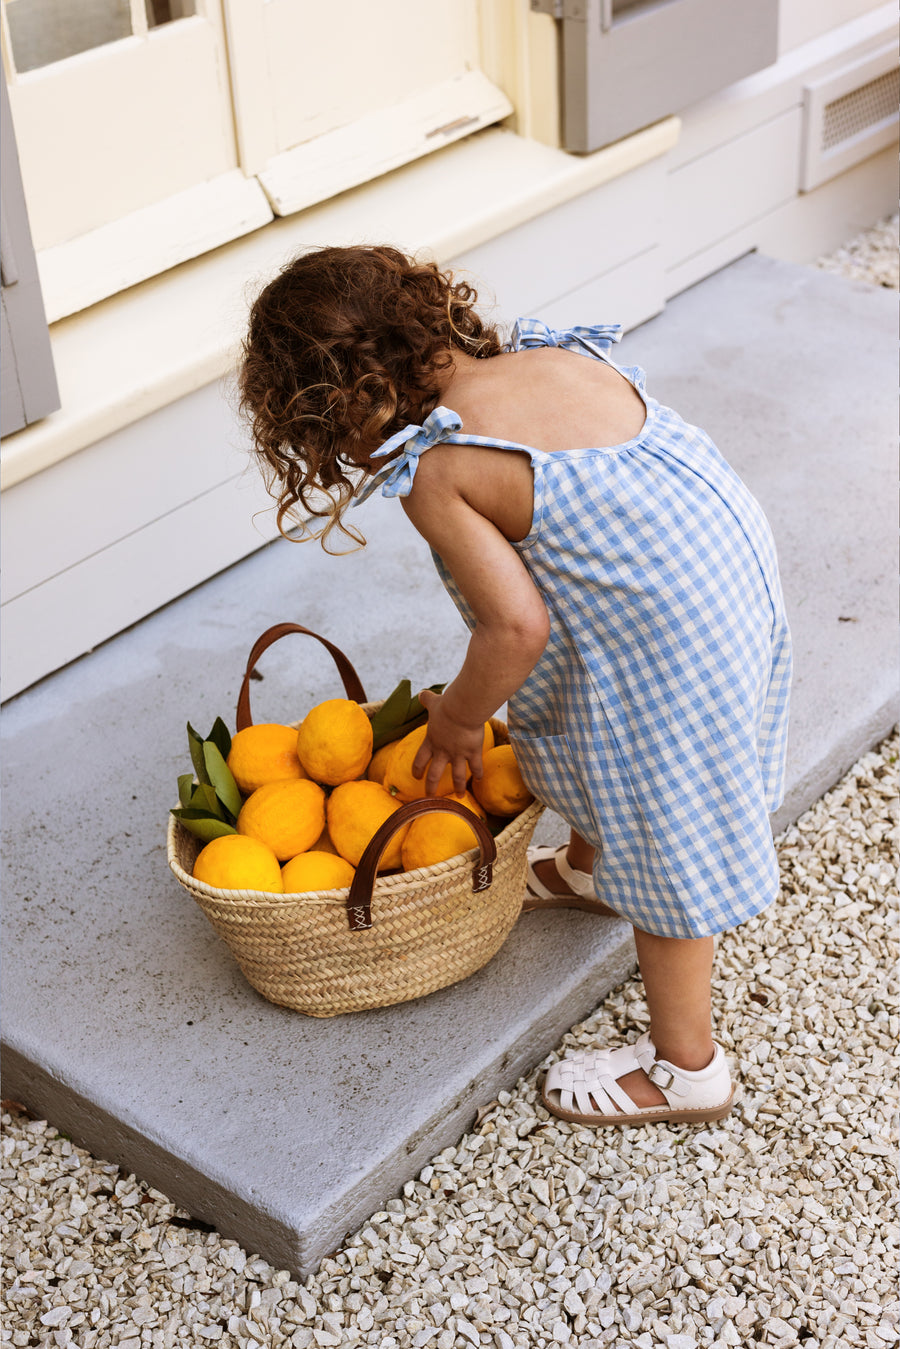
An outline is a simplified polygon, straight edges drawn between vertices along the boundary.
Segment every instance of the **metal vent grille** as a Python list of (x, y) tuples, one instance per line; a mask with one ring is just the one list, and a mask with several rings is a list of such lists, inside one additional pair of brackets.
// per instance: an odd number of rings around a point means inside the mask
[(896, 44), (891, 41), (804, 87), (804, 121), (801, 190), (808, 191), (846, 171), (896, 141), (900, 124), (900, 76)]
[(893, 116), (900, 105), (900, 68), (887, 72), (826, 105), (824, 111), (822, 138), (822, 150), (828, 151)]

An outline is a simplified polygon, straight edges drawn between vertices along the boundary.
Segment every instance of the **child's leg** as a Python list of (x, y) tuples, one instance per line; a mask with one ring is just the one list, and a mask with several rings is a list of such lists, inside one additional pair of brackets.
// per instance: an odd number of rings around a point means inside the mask
[[(634, 928), (634, 938), (651, 1020), (651, 1037), (658, 1057), (690, 1071), (704, 1069), (713, 1059), (714, 1047), (711, 1032), (711, 980), (715, 938), (683, 939), (662, 937)], [(641, 1069), (621, 1077), (620, 1085), (639, 1107), (665, 1104), (666, 1099)], [(572, 869), (591, 873), (596, 852), (595, 848), (572, 829), (566, 858)], [(559, 876), (554, 861), (550, 858), (535, 864), (535, 873), (542, 882), (557, 893), (565, 893), (571, 889)]]
[(635, 1125), (647, 1117), (694, 1123), (723, 1118), (731, 1109), (733, 1093), (726, 1057), (711, 1035), (711, 977), (715, 938), (680, 939), (656, 936), (635, 928), (634, 937), (650, 1015), (650, 1029), (632, 1045), (577, 1051), (551, 1066), (545, 1078), (542, 1099), (551, 1113), (581, 1124), (615, 1125), (622, 1120)]
[[(704, 1069), (713, 1059), (714, 1047), (711, 1032), (711, 978), (715, 938), (682, 939), (661, 937), (634, 928), (634, 937), (650, 1015), (651, 1037), (657, 1056), (689, 1071)], [(620, 1085), (639, 1107), (665, 1103), (665, 1098), (640, 1069), (620, 1078)]]

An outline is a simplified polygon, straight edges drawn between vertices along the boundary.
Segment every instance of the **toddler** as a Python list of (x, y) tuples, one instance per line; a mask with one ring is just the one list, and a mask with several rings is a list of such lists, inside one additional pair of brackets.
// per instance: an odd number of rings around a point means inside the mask
[(571, 904), (630, 921), (650, 1012), (650, 1029), (632, 1045), (573, 1053), (552, 1067), (542, 1088), (545, 1106), (565, 1120), (595, 1125), (718, 1120), (730, 1111), (733, 1093), (724, 1053), (710, 1033), (714, 936), (763, 910), (778, 894), (778, 873), (768, 815), (782, 800), (791, 649), (772, 538), (760, 507), (704, 433), (646, 394), (642, 370), (614, 365), (608, 352), (621, 333), (615, 324), (553, 331), (537, 320), (519, 319), (507, 343), (474, 309), (475, 293), (467, 283), (388, 247), (328, 247), (299, 257), (266, 287), (253, 305), (241, 372), (242, 405), (283, 527), (296, 508), (326, 543), (336, 529), (360, 538), (345, 520), (346, 507), (376, 491), (396, 498), (430, 546), (439, 572), (472, 633), (462, 667), (440, 696), (423, 692), (429, 726), (414, 768), (430, 792), (449, 763), (457, 791), (481, 768), (482, 724), (505, 703), (518, 762), (530, 790), (571, 825), (568, 845), (530, 850), (526, 908)]

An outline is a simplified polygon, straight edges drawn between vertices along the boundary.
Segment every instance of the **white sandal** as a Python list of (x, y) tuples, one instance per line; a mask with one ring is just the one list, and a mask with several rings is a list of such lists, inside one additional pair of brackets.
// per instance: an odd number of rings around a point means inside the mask
[[(521, 912), (565, 907), (575, 908), (605, 916), (617, 917), (614, 911), (596, 897), (591, 874), (571, 868), (566, 856), (568, 844), (557, 847), (535, 846), (527, 848), (526, 895)], [(573, 894), (555, 893), (540, 881), (534, 869), (535, 864), (547, 860), (553, 860), (559, 876), (570, 888)]]
[[(652, 1122), (697, 1123), (721, 1119), (729, 1113), (733, 1104), (734, 1093), (722, 1046), (716, 1045), (712, 1062), (702, 1070), (687, 1071), (657, 1057), (648, 1031), (633, 1044), (614, 1049), (577, 1051), (551, 1066), (543, 1084), (542, 1101), (549, 1112), (569, 1122), (596, 1126), (611, 1125), (621, 1126)], [(666, 1099), (666, 1105), (638, 1108), (618, 1084), (618, 1079), (637, 1069), (642, 1069)]]

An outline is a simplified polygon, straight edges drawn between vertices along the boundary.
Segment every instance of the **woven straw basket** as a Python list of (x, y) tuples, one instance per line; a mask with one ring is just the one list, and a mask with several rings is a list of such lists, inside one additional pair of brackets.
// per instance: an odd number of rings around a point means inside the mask
[[(273, 1002), (319, 1018), (386, 1006), (414, 999), (464, 979), (485, 965), (498, 951), (520, 915), (525, 886), (526, 850), (544, 806), (534, 801), (494, 838), (480, 820), (458, 803), (430, 797), (399, 808), (374, 836), (361, 860), (351, 888), (294, 895), (216, 889), (193, 879), (190, 871), (203, 844), (170, 815), (167, 860), (178, 881), (191, 894), (230, 949), (251, 986)], [(480, 845), (464, 855), (428, 868), (376, 877), (379, 858), (396, 830), (413, 817), (434, 811), (451, 811), (469, 820), (478, 835)], [(346, 656), (325, 639), (296, 624), (279, 624), (265, 632), (251, 650), (238, 704), (237, 729), (250, 725), (249, 679), (262, 650), (289, 631), (315, 637), (334, 657), (347, 694), (372, 715), (381, 704), (368, 704), (361, 683)], [(493, 721), (497, 742), (507, 739), (504, 723)]]

